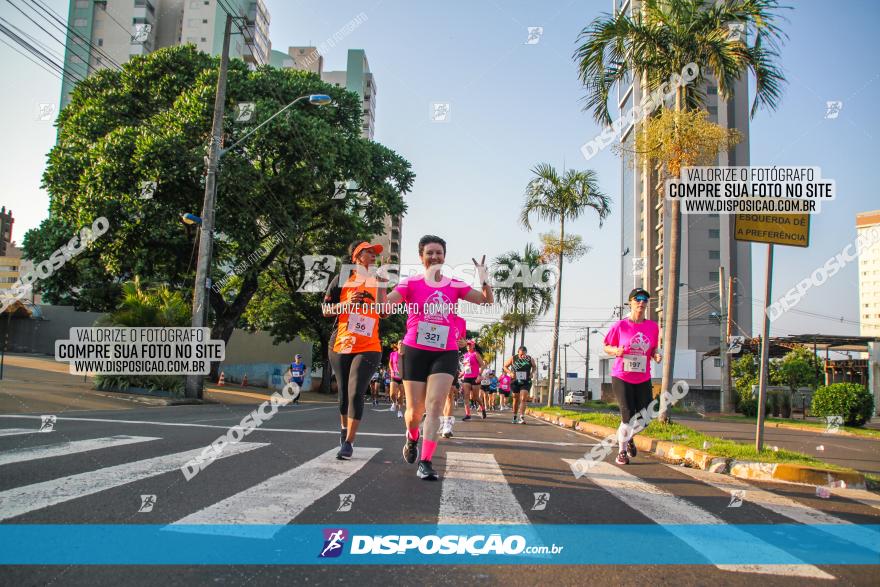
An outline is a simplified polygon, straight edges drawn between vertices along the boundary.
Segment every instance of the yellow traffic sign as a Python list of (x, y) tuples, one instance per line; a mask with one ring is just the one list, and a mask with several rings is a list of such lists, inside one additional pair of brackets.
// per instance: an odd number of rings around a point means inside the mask
[(803, 247), (809, 247), (809, 236), (810, 214), (737, 214), (735, 220), (735, 240)]

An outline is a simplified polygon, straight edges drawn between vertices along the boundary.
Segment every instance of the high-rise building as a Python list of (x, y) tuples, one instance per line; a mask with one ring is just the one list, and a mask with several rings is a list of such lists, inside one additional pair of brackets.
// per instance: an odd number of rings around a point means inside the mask
[[(234, 15), (243, 19), (240, 23), (245, 34), (233, 35), (230, 47), (230, 56), (256, 65), (269, 63), (271, 50), (269, 38), (269, 14), (262, 0), (151, 0), (71, 0), (69, 6), (65, 58), (65, 68), (77, 78), (85, 78), (96, 70), (121, 65), (134, 55), (143, 55), (164, 47), (190, 43), (202, 51), (218, 56), (222, 51), (226, 9), (232, 10)], [(62, 85), (61, 106), (66, 106), (75, 81), (65, 75)]]
[(19, 278), (21, 271), (21, 250), (14, 246), (12, 242), (12, 229), (14, 222), (13, 216), (11, 210), (7, 211), (4, 205), (0, 210), (0, 290), (9, 289)]
[(857, 234), (867, 244), (859, 250), (858, 270), (859, 274), (859, 302), (860, 336), (880, 336), (880, 241), (867, 237), (864, 233), (870, 229), (875, 231), (880, 229), (880, 210), (858, 213), (856, 217), (856, 224)]
[[(751, 248), (749, 243), (735, 241), (733, 228), (734, 216), (713, 214), (681, 214), (681, 262), (677, 342), (676, 372), (692, 374), (698, 380), (702, 353), (720, 346), (719, 309), (719, 273), (722, 266), (726, 276), (734, 276), (733, 334), (752, 335), (751, 272)], [(618, 205), (622, 224), (620, 286), (621, 305), (627, 306), (627, 294), (635, 287), (643, 287), (653, 295), (649, 316), (663, 325), (664, 290), (668, 274), (670, 208), (658, 192), (659, 178), (655, 169), (635, 164), (633, 157), (634, 137), (639, 127), (637, 122), (622, 131), (621, 195)], [(733, 98), (726, 100), (718, 95), (717, 83), (711, 80), (702, 88), (710, 120), (726, 128), (736, 128), (743, 139), (734, 149), (720, 154), (716, 165), (749, 166), (749, 126), (748, 79), (744, 76), (734, 86)], [(617, 102), (621, 115), (648, 98), (641, 79), (631, 76), (618, 89)], [(614, 13), (639, 11), (640, 0), (614, 0)], [(705, 382), (717, 385), (720, 377), (719, 360), (715, 359), (713, 365), (706, 365)]]
[[(377, 91), (374, 77), (369, 68), (369, 64), (364, 49), (348, 49), (346, 69), (342, 71), (323, 71), (323, 58), (315, 47), (290, 47), (287, 54), (276, 51), (271, 52), (273, 64), (294, 69), (310, 71), (320, 76), (322, 80), (358, 94), (362, 105), (362, 137), (372, 140), (374, 136), (376, 115), (376, 97)], [(383, 255), (388, 257), (391, 263), (398, 264), (400, 259), (400, 247), (402, 240), (402, 216), (393, 217), (387, 216), (383, 233), (375, 236), (375, 242), (383, 245), (384, 249)]]

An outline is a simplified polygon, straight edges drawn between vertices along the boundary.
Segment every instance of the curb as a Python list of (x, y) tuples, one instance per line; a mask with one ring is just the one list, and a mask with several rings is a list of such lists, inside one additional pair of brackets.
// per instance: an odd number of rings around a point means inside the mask
[[(669, 441), (659, 440), (635, 435), (633, 440), (640, 451), (653, 453), (661, 459), (716, 473), (721, 473), (744, 479), (785, 482), (819, 486), (830, 486), (843, 482), (847, 488), (866, 489), (865, 477), (857, 471), (838, 471), (788, 463), (770, 463), (750, 461), (741, 461), (716, 455)], [(559, 426), (583, 433), (604, 437), (616, 434), (617, 430), (608, 427), (575, 420), (566, 417), (540, 412), (527, 408), (526, 413), (534, 417)]]

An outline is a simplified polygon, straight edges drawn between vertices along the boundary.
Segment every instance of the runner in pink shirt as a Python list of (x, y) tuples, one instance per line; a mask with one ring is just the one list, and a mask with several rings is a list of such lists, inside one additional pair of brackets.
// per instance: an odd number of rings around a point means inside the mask
[[(406, 303), (408, 310), (407, 331), (401, 345), (404, 387), (407, 405), (405, 419), (407, 431), (403, 454), (405, 461), (412, 464), (419, 458), (418, 476), (425, 480), (437, 480), (438, 476), (432, 467), (432, 459), (439, 438), (438, 431), (444, 403), (458, 369), (458, 337), (455, 331), (458, 300), (479, 304), (492, 304), (494, 300), (485, 263), (485, 254), (480, 262), (473, 260), (483, 291), (476, 291), (463, 281), (443, 276), (441, 272), (446, 253), (446, 242), (438, 236), (426, 235), (421, 238), (418, 246), (420, 259), (425, 268), (425, 274), (404, 279), (387, 297), (388, 304)], [(426, 412), (424, 435), (420, 455), (418, 451), (419, 425)]]
[(619, 453), (615, 463), (622, 465), (629, 464), (629, 458), (637, 456), (637, 449), (632, 438), (636, 432), (629, 423), (635, 414), (648, 407), (653, 398), (650, 369), (650, 359), (660, 363), (661, 356), (657, 351), (659, 336), (658, 323), (644, 318), (650, 296), (648, 292), (641, 288), (634, 288), (629, 295), (631, 311), (630, 316), (614, 324), (604, 338), (605, 352), (617, 358), (612, 369), (612, 390), (617, 399), (622, 420), (618, 430)]
[[(456, 373), (444, 404), (443, 416), (441, 418), (441, 422), (440, 435), (447, 439), (453, 437), (453, 428), (455, 419), (453, 413), (456, 393), (460, 385), (458, 378), (458, 373)], [(464, 319), (460, 317), (456, 317), (455, 322), (455, 333), (458, 349), (460, 350), (465, 347), (466, 331), (466, 323)]]
[(475, 340), (471, 339), (467, 341), (467, 352), (464, 353), (461, 359), (462, 378), (464, 399), (465, 403), (465, 416), (462, 421), (467, 421), (471, 419), (471, 400), (481, 407), (483, 420), (486, 418), (486, 408), (481, 391), (480, 382), (480, 375), (485, 365), (480, 354), (476, 349), (476, 345)]
[(389, 356), (389, 371), (391, 379), (390, 390), (390, 394), (392, 402), (392, 406), (390, 411), (397, 411), (398, 418), (403, 418), (402, 410), (404, 399), (401, 374), (399, 363), (398, 343), (394, 342), (391, 346), (391, 352)]

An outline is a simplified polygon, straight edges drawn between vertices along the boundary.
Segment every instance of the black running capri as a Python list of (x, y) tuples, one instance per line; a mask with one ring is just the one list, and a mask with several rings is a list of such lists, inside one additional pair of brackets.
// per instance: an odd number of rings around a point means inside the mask
[(647, 408), (651, 402), (653, 393), (651, 379), (647, 380), (641, 383), (629, 383), (612, 375), (612, 391), (618, 403), (622, 422), (629, 424), (633, 416), (643, 409)]
[(435, 374), (447, 374), (454, 378), (459, 369), (458, 354), (457, 350), (446, 350), (430, 351), (402, 345), (404, 349), (402, 356), (402, 372), (404, 381), (427, 382), (428, 376)]
[(329, 357), (332, 368), (336, 376), (339, 395), (339, 406), (340, 414), (356, 420), (361, 420), (363, 415), (364, 397), (371, 381), (371, 377), (381, 362), (381, 352), (368, 352), (341, 354), (330, 351)]

